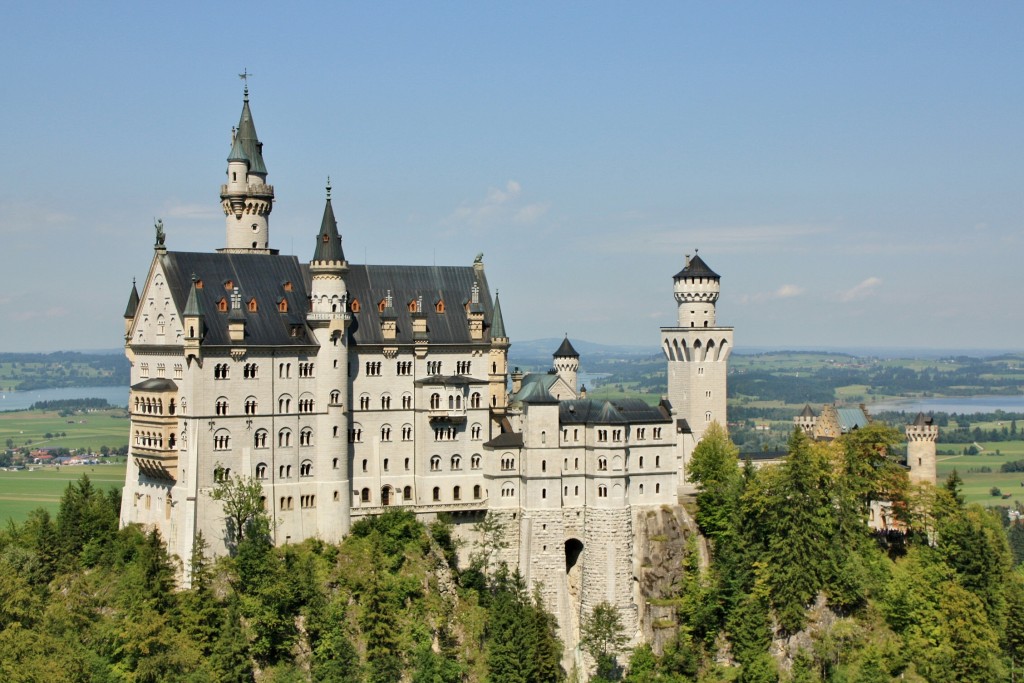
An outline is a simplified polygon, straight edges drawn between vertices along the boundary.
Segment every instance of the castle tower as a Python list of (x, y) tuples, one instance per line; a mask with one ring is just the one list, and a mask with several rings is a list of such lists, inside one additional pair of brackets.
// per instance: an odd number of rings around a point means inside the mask
[(489, 353), (490, 369), (488, 377), (492, 414), (497, 415), (505, 413), (508, 403), (507, 381), (508, 375), (507, 357), (510, 344), (504, 324), (497, 291), (495, 294), (490, 332), (491, 345)]
[(555, 370), (559, 377), (570, 387), (574, 397), (576, 397), (578, 391), (577, 376), (579, 368), (579, 354), (571, 344), (566, 335), (562, 343), (553, 355)]
[(267, 170), (262, 155), (262, 145), (257, 136), (249, 105), (248, 88), (246, 84), (242, 111), (238, 127), (233, 131), (231, 150), (228, 157), (227, 182), (221, 186), (221, 201), (226, 220), (226, 246), (218, 251), (237, 253), (274, 253), (269, 247), (269, 215), (272, 211), (274, 196), (273, 186), (266, 184)]
[(934, 423), (933, 418), (919, 413), (913, 423), (905, 427), (905, 432), (908, 440), (907, 455), (907, 464), (910, 470), (909, 476), (912, 483), (927, 483), (936, 484), (936, 445), (939, 429)]
[(817, 419), (817, 415), (808, 403), (801, 412), (801, 413), (794, 418), (794, 424), (810, 437), (813, 438), (814, 430)]
[(130, 340), (131, 330), (140, 301), (138, 290), (135, 282), (133, 278), (133, 284), (128, 303), (124, 314), (125, 326), (125, 337), (126, 345)]
[(344, 444), (349, 425), (346, 404), (349, 400), (347, 322), (349, 318), (345, 277), (349, 268), (343, 252), (331, 201), (331, 186), (328, 178), (326, 203), (314, 254), (310, 264), (311, 284), (311, 308), (306, 318), (319, 346), (315, 370), (317, 404), (317, 441), (312, 473), (316, 481), (317, 537), (329, 542), (338, 542), (348, 531), (350, 524), (351, 491), (348, 454), (344, 447), (339, 448), (336, 444)]
[(710, 269), (698, 255), (687, 257), (685, 267), (673, 277), (673, 289), (677, 307), (677, 326), (662, 328), (662, 345), (668, 364), (668, 395), (677, 423), (676, 427), (679, 445), (681, 484), (686, 480), (689, 456), (711, 421), (726, 427), (726, 384), (727, 362), (733, 343), (733, 328), (718, 326), (716, 320), (716, 304), (720, 291), (720, 276)]

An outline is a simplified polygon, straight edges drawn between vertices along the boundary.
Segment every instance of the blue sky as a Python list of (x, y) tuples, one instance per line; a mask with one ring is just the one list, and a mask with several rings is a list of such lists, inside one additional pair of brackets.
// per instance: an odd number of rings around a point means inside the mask
[(1024, 242), (1024, 52), (1022, 3), (602, 3), (36, 3), (0, 6), (0, 57), (5, 65), (0, 113), (0, 245), (0, 350), (108, 349), (122, 343), (122, 312), (133, 277), (144, 278), (152, 253), (154, 216), (164, 219), (170, 249), (208, 251), (224, 245), (218, 193), (241, 104), (240, 71), (249, 69), (252, 109), (277, 200), (271, 219), (271, 246), (309, 259), (322, 212), (325, 177), (330, 175), (346, 253), (352, 262), (468, 265), (482, 251), (491, 287), (500, 290), (507, 329), (514, 341), (568, 335), (596, 342), (657, 345), (659, 327), (675, 321), (670, 279), (694, 248), (723, 278), (718, 321), (736, 327), (736, 346), (833, 347), (1024, 348), (1021, 247)]

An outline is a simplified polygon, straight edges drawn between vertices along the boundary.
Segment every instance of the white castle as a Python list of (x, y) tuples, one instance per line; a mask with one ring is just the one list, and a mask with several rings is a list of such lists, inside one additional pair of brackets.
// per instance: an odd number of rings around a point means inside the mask
[(554, 369), (545, 374), (509, 373), (509, 342), (496, 293), (492, 296), (481, 256), (470, 266), (355, 265), (345, 258), (328, 187), (322, 222), (308, 264), (270, 248), (269, 221), (274, 197), (246, 93), (227, 163), (227, 182), (219, 189), (226, 220), (226, 246), (212, 254), (168, 251), (159, 222), (154, 254), (140, 294), (134, 285), (125, 315), (126, 355), (131, 363), (130, 454), (120, 521), (158, 529), (172, 553), (185, 560), (183, 582), (189, 583), (188, 559), (200, 531), (218, 555), (229, 549), (223, 509), (210, 495), (220, 478), (250, 476), (261, 482), (276, 545), (314, 537), (338, 543), (357, 519), (400, 506), (427, 521), (446, 513), (460, 536), (474, 542), (473, 526), (488, 516), (502, 523), (505, 540), (495, 559), (520, 570), (529, 585), (539, 584), (569, 650), (578, 642), (580, 619), (602, 600), (617, 605), (627, 627), (636, 630), (638, 604), (633, 529), (639, 514), (677, 502), (690, 454), (710, 422), (726, 423), (726, 369), (734, 331), (715, 322), (720, 277), (695, 255), (674, 278), (677, 326), (662, 328), (661, 341), (668, 364), (668, 396), (655, 408), (640, 400), (588, 400), (577, 384), (579, 357), (567, 338), (554, 355)]

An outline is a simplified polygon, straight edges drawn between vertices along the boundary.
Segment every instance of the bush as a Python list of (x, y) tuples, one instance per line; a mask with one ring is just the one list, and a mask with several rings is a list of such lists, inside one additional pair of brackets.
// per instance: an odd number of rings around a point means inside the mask
[(1002, 495), (1001, 489), (999, 487), (993, 486), (990, 490), (990, 495), (994, 497), (1001, 497)]

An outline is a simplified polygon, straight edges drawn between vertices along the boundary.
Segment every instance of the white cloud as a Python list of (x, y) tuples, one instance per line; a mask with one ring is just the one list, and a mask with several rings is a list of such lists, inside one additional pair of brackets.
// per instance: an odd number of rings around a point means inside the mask
[(512, 222), (522, 224), (533, 223), (546, 213), (551, 206), (548, 202), (521, 204), (522, 186), (517, 180), (508, 180), (503, 188), (490, 187), (482, 200), (464, 202), (451, 213), (442, 223), (452, 226), (467, 226), (477, 228), (484, 228), (503, 223)]
[(838, 297), (841, 302), (850, 302), (863, 299), (873, 294), (882, 283), (880, 278), (872, 276), (866, 279), (849, 289), (839, 292)]
[(773, 291), (742, 295), (737, 298), (738, 302), (742, 304), (761, 303), (772, 300), (785, 299), (797, 297), (804, 293), (804, 289), (794, 284), (784, 284)]

